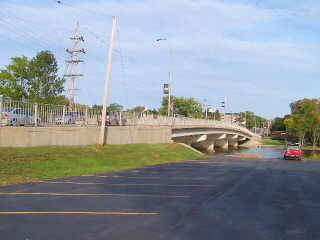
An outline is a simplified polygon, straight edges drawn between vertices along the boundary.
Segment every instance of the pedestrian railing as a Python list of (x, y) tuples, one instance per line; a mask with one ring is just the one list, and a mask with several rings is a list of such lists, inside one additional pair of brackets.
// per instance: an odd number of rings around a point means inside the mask
[[(42, 127), (55, 126), (67, 127), (74, 126), (84, 127), (101, 125), (101, 110), (81, 105), (75, 105), (71, 107), (60, 105), (27, 102), (21, 101), (15, 101), (3, 98), (0, 97), (0, 126), (11, 126), (15, 127), (24, 126)], [(146, 112), (142, 113), (135, 113), (126, 111), (120, 112), (112, 112), (107, 112), (106, 123), (107, 126), (128, 126), (132, 125), (137, 126), (141, 125), (158, 126), (185, 127), (207, 127), (214, 128), (229, 129), (243, 132), (249, 135), (254, 135), (249, 130), (244, 127), (234, 124), (228, 123), (224, 121), (220, 121), (182, 117), (170, 117), (159, 115), (147, 114)]]

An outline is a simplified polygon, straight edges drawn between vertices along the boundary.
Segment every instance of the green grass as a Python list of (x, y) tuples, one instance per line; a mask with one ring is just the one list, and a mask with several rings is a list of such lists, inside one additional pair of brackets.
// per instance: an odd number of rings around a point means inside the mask
[(316, 152), (311, 151), (307, 152), (308, 151), (304, 151), (304, 153), (302, 157), (303, 160), (320, 160), (320, 155), (319, 151), (314, 151)]
[(152, 145), (142, 144), (135, 144), (133, 145), (108, 145), (103, 147), (99, 147), (94, 145), (88, 146), (61, 146), (39, 147), (17, 148), (0, 148), (0, 186), (25, 182), (62, 177), (75, 176), (100, 173), (142, 167), (144, 166), (176, 161), (199, 158), (201, 155), (193, 151), (178, 144), (156, 144)]
[(262, 139), (261, 142), (262, 145), (275, 146), (280, 146), (278, 147), (282, 146), (281, 147), (285, 146), (285, 141), (281, 140), (266, 139)]

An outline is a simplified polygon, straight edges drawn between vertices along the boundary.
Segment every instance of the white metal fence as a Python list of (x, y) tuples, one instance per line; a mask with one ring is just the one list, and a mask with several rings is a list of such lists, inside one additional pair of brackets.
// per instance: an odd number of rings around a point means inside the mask
[[(31, 126), (35, 127), (54, 126), (60, 126), (64, 127), (73, 126), (101, 126), (101, 110), (83, 106), (79, 106), (69, 107), (61, 105), (56, 105), (18, 101), (11, 100), (0, 97), (0, 126)], [(158, 115), (152, 115), (145, 113), (138, 114), (124, 111), (125, 112), (107, 112), (107, 125), (115, 126), (132, 125), (170, 126), (181, 126), (221, 128), (241, 131), (250, 135), (253, 133), (241, 126), (223, 121), (219, 121), (181, 117), (170, 117)]]

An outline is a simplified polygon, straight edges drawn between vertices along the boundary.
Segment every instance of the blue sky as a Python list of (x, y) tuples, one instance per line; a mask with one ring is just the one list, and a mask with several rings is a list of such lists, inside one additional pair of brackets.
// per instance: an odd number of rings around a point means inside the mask
[[(168, 80), (168, 46), (166, 42), (155, 42), (156, 37), (164, 37), (169, 38), (173, 54), (173, 74), (172, 93), (178, 96), (193, 97), (202, 102), (207, 98), (210, 105), (217, 107), (226, 94), (228, 111), (236, 112), (250, 110), (264, 117), (271, 118), (289, 113), (289, 103), (300, 98), (319, 98), (320, 62), (320, 2), (315, 0), (165, 0), (158, 1), (146, 0), (61, 0), (62, 4), (57, 4), (55, 0), (0, 0), (0, 69), (10, 63), (10, 57), (23, 55), (31, 57), (41, 50), (50, 50), (57, 56), (61, 75), (68, 56), (64, 49), (73, 47), (69, 37), (73, 34), (76, 22), (80, 20), (80, 31), (87, 41), (80, 46), (87, 50), (87, 54), (81, 58), (86, 62), (78, 66), (78, 72), (86, 75), (76, 81), (77, 94), (76, 101), (85, 104), (102, 104), (107, 56), (113, 14), (120, 17), (116, 37), (108, 103), (118, 102), (127, 108), (142, 105), (152, 108), (159, 108), (162, 95), (162, 84)], [(66, 89), (70, 88), (70, 81), (66, 82)]]

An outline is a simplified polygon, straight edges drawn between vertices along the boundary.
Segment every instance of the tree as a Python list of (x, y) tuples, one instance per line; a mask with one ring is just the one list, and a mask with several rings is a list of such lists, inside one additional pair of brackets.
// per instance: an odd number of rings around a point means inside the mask
[[(202, 104), (193, 98), (188, 98), (171, 96), (171, 102), (173, 105), (173, 113), (176, 114), (183, 115), (187, 117), (191, 117), (200, 118), (202, 115)], [(160, 111), (160, 114), (165, 115), (167, 115), (168, 111), (168, 96), (164, 96), (162, 100), (162, 106), (159, 111)]]
[(280, 117), (276, 117), (273, 121), (272, 123), (271, 130), (272, 131), (286, 131), (286, 126), (284, 122), (285, 119)]
[(216, 110), (213, 114), (214, 115), (214, 119), (218, 121), (222, 120), (221, 119), (221, 115), (219, 111), (220, 110)]
[(58, 71), (57, 62), (54, 55), (48, 51), (42, 51), (29, 61), (26, 56), (11, 58), (11, 63), (2, 70), (0, 70), (0, 94), (15, 100), (19, 100), (26, 99), (32, 101), (42, 102), (46, 103), (63, 104), (67, 104), (67, 99), (61, 94), (64, 90), (63, 83), (64, 85), (64, 80), (58, 77)]
[(291, 112), (292, 110), (292, 115), (284, 121), (284, 122), (288, 129), (288, 131), (291, 136), (298, 137), (301, 145), (304, 145), (306, 139), (311, 141), (314, 150), (319, 140), (320, 136), (320, 105), (318, 99), (303, 99), (294, 102), (290, 104)]
[(99, 111), (102, 111), (103, 107), (103, 105), (99, 105), (96, 104), (92, 105), (92, 109)]
[(159, 113), (160, 112), (156, 109), (151, 109), (153, 110), (147, 110), (148, 115), (149, 114), (158, 115)]
[(113, 103), (111, 104), (107, 107), (107, 111), (120, 112), (123, 110), (123, 106), (117, 103)]
[(31, 60), (29, 64), (29, 72), (30, 76), (28, 84), (29, 88), (28, 87), (29, 99), (38, 102), (55, 103), (56, 97), (64, 91), (64, 87), (63, 85), (65, 81), (58, 77), (58, 67), (56, 59), (54, 55), (49, 51), (41, 51), (33, 58)]
[(137, 106), (131, 109), (129, 109), (129, 112), (135, 113), (139, 113), (139, 114), (145, 111), (146, 109), (146, 107), (144, 106)]
[(296, 115), (292, 115), (289, 119), (288, 117), (284, 122), (287, 127), (289, 135), (298, 138), (301, 145), (302, 146), (303, 146), (305, 142), (305, 138), (307, 130), (308, 130), (306, 126), (305, 120), (301, 115), (295, 114)]
[[(117, 103), (113, 103), (108, 106), (107, 107), (107, 111), (120, 112), (123, 110), (123, 106)], [(93, 109), (100, 112), (101, 110), (102, 112), (103, 106), (104, 105), (100, 105), (94, 104), (93, 106), (92, 104), (92, 109)]]
[(11, 58), (11, 63), (6, 66), (4, 70), (0, 70), (0, 94), (4, 96), (9, 97), (15, 100), (20, 100), (28, 97), (27, 87), (29, 79), (29, 62), (26, 56), (16, 57)]

